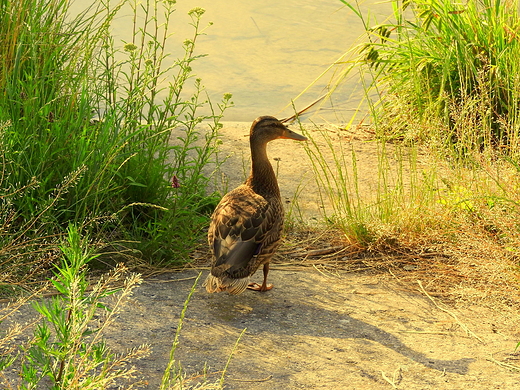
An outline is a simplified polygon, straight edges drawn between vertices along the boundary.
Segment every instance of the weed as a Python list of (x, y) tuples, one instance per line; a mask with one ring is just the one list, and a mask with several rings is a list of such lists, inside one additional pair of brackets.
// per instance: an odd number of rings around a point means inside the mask
[[(111, 353), (102, 338), (103, 332), (117, 317), (123, 304), (131, 294), (133, 289), (142, 281), (139, 275), (131, 275), (125, 278), (126, 270), (122, 264), (103, 277), (89, 290), (89, 283), (87, 279), (87, 264), (95, 258), (87, 238), (81, 238), (77, 228), (71, 225), (68, 229), (67, 241), (60, 248), (62, 252), (61, 264), (55, 268), (55, 276), (50, 282), (57, 292), (51, 299), (32, 300), (32, 306), (41, 316), (33, 331), (33, 335), (27, 346), (23, 347), (21, 353), (4, 356), (2, 369), (12, 365), (18, 357), (20, 361), (20, 389), (34, 389), (45, 385), (54, 389), (75, 389), (104, 388), (121, 380), (130, 379), (135, 371), (128, 363), (149, 354), (149, 346), (143, 345), (118, 356)], [(99, 317), (98, 325), (94, 319), (100, 309), (104, 309), (104, 315)], [(11, 338), (3, 335), (2, 339), (5, 343)], [(108, 296), (112, 296), (111, 304), (106, 303)], [(15, 332), (20, 333), (20, 329), (14, 328)], [(123, 284), (118, 289), (114, 286)]]
[[(0, 323), (18, 311), (22, 305), (30, 304), (40, 316), (22, 326), (17, 323), (0, 332), (0, 385), (12, 389), (15, 381), (11, 373), (16, 371), (18, 375), (17, 389), (36, 389), (44, 386), (51, 389), (104, 389), (123, 385), (128, 389), (139, 387), (143, 383), (136, 378), (137, 370), (131, 363), (149, 355), (152, 349), (146, 344), (132, 348), (121, 354), (114, 354), (103, 339), (107, 330), (117, 319), (125, 303), (142, 281), (140, 275), (129, 273), (122, 263), (91, 285), (87, 276), (89, 263), (97, 257), (88, 237), (81, 237), (77, 228), (71, 224), (68, 229), (67, 239), (61, 246), (61, 263), (55, 267), (54, 276), (47, 287), (32, 295), (18, 300), (0, 309)], [(180, 343), (180, 336), (190, 300), (202, 273), (199, 273), (184, 303), (160, 389), (179, 389), (192, 388), (180, 364), (175, 358), (175, 352)], [(229, 364), (243, 334), (244, 329), (237, 340), (218, 380), (210, 383), (206, 377), (195, 386), (199, 389), (222, 389)], [(31, 330), (33, 334), (29, 339), (20, 345), (20, 340), (25, 338)], [(54, 293), (49, 293), (51, 285)], [(11, 374), (7, 375), (9, 367)]]
[[(69, 2), (64, 0), (25, 0), (21, 2), (2, 2), (0, 16), (0, 135), (1, 176), (0, 207), (0, 263), (16, 271), (18, 264), (41, 264), (40, 271), (56, 261), (56, 246), (70, 222), (107, 245), (134, 250), (134, 254), (156, 263), (182, 261), (197, 240), (217, 199), (206, 194), (207, 177), (202, 174), (203, 167), (213, 159), (221, 119), (225, 110), (232, 104), (230, 94), (226, 94), (219, 104), (212, 103), (201, 81), (193, 75), (193, 63), (204, 56), (196, 53), (196, 43), (206, 28), (200, 25), (205, 10), (196, 7), (189, 13), (194, 34), (183, 42), (181, 57), (174, 59), (164, 50), (175, 13), (175, 2), (123, 0), (115, 4), (102, 0), (75, 17), (67, 16)], [(133, 33), (125, 43), (117, 44), (109, 33), (111, 22), (126, 3), (130, 5), (134, 13)], [(24, 276), (11, 272), (4, 283)], [(199, 114), (201, 108), (209, 109), (209, 114)], [(137, 18), (137, 11), (145, 16)]]

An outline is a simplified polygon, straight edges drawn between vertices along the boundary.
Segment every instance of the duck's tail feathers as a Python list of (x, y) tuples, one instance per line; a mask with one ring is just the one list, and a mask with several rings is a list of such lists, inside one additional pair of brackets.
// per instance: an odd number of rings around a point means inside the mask
[(216, 277), (210, 273), (203, 284), (203, 287), (206, 287), (207, 292), (210, 293), (221, 292), (226, 291), (230, 294), (235, 295), (239, 294), (246, 290), (249, 284), (250, 278), (248, 277), (237, 279), (233, 279), (226, 276)]

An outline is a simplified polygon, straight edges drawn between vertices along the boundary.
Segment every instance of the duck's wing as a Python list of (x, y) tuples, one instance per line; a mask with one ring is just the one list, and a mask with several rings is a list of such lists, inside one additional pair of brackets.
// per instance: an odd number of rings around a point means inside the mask
[(213, 276), (219, 277), (224, 274), (228, 277), (235, 279), (251, 276), (265, 260), (267, 256), (271, 256), (280, 240), (283, 217), (283, 211), (279, 202), (272, 202), (255, 193), (248, 186), (241, 186), (226, 195), (221, 201), (214, 212), (208, 235), (209, 244), (214, 254), (214, 261), (211, 272)]

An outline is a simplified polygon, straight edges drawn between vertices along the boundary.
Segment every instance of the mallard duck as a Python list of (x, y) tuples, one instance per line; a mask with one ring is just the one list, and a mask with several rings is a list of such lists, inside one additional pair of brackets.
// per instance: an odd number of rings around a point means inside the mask
[[(307, 138), (288, 129), (282, 122), (271, 116), (261, 116), (254, 121), (250, 130), (251, 172), (245, 183), (226, 194), (217, 206), (212, 216), (208, 234), (208, 241), (213, 254), (211, 271), (203, 285), (209, 293), (226, 291), (230, 294), (241, 294), (246, 288), (262, 292), (272, 289), (272, 284), (266, 284), (270, 260), (280, 243), (284, 214), (280, 193), (276, 177), (267, 155), (267, 143), (276, 139), (289, 139), (305, 141)], [(250, 283), (250, 277), (263, 265), (263, 284)]]

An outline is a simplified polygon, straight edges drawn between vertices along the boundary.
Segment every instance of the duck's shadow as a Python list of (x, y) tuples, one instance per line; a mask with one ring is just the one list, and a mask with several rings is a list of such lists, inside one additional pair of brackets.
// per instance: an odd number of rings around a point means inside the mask
[(291, 336), (300, 335), (316, 337), (328, 337), (348, 339), (360, 339), (375, 342), (429, 368), (444, 372), (466, 374), (470, 363), (474, 362), (475, 358), (464, 358), (456, 360), (444, 360), (434, 359), (414, 350), (403, 343), (398, 337), (375, 326), (352, 317), (337, 310), (319, 307), (304, 296), (293, 294), (281, 287), (266, 293), (259, 293), (247, 291), (239, 296), (231, 296), (227, 294), (207, 294), (202, 288), (193, 298), (200, 301), (206, 311), (206, 318), (212, 318), (212, 325), (222, 324), (235, 327), (241, 330), (247, 327), (247, 333), (252, 335), (275, 334)]

